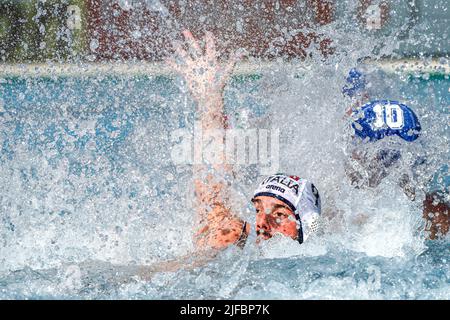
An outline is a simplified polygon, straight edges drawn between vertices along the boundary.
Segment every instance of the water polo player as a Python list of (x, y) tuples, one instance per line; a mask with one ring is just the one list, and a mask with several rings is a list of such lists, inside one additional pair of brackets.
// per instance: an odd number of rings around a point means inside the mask
[[(225, 86), (239, 57), (235, 55), (226, 65), (221, 66), (218, 61), (218, 56), (212, 34), (207, 32), (204, 38), (204, 51), (200, 44), (189, 31), (184, 31), (186, 50), (181, 43), (174, 44), (175, 56), (167, 61), (169, 66), (184, 77), (190, 92), (196, 103), (196, 113), (202, 127), (202, 132), (214, 131), (214, 139), (206, 142), (223, 144), (225, 140), (225, 131), (228, 126), (224, 112), (224, 103), (223, 94)], [(258, 240), (271, 238), (278, 233), (302, 243), (317, 229), (319, 216), (321, 211), (319, 193), (313, 184), (307, 180), (283, 174), (275, 174), (264, 179), (257, 188), (252, 197), (252, 202), (256, 210), (256, 229)], [(231, 201), (232, 191), (230, 186), (233, 169), (231, 165), (225, 163), (225, 158), (213, 163), (193, 164), (197, 222), (194, 239), (197, 248), (202, 249), (212, 248), (221, 249), (233, 244), (242, 245), (251, 230), (249, 224), (241, 219), (231, 208)]]
[[(347, 165), (346, 172), (352, 183), (355, 187), (377, 187), (386, 176), (399, 167), (402, 157), (399, 147), (401, 140), (410, 143), (415, 141), (420, 137), (421, 126), (415, 113), (410, 107), (400, 102), (389, 100), (381, 100), (369, 101), (369, 96), (366, 90), (367, 83), (364, 74), (353, 68), (349, 73), (342, 93), (352, 99), (352, 106), (345, 113), (353, 119), (351, 124), (353, 131), (352, 139), (349, 148), (351, 158)], [(412, 201), (415, 197), (414, 177), (403, 170), (398, 181), (404, 192)], [(417, 157), (410, 166), (411, 171), (417, 171), (425, 162), (424, 157)]]
[[(346, 84), (343, 88), (343, 94), (351, 98), (353, 103), (352, 107), (347, 110), (346, 115), (353, 117), (352, 126), (354, 133), (350, 148), (351, 158), (347, 165), (346, 172), (352, 183), (356, 187), (377, 187), (385, 177), (398, 168), (402, 157), (400, 150), (394, 147), (403, 142), (409, 143), (416, 142), (420, 135), (421, 126), (417, 117), (413, 110), (405, 104), (389, 100), (378, 100), (369, 102), (369, 96), (366, 89), (367, 83), (364, 73), (355, 69), (351, 69), (346, 80)], [(430, 232), (430, 239), (434, 239), (447, 234), (450, 228), (450, 205), (445, 196), (445, 190), (425, 194), (423, 205), (423, 216), (427, 223), (425, 230)], [(427, 164), (426, 157), (418, 155), (412, 162), (407, 170), (403, 169), (397, 183), (411, 200), (415, 200), (416, 194), (417, 176), (424, 171), (423, 166)], [(395, 145), (389, 142), (374, 148), (374, 144), (379, 142), (389, 136), (398, 138)]]

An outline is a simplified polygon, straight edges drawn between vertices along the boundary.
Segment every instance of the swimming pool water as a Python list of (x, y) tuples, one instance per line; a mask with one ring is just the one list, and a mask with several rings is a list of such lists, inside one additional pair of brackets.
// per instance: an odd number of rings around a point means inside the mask
[[(339, 199), (339, 208), (351, 212), (359, 195), (373, 197), (371, 210), (378, 211), (380, 215), (371, 217), (366, 227), (329, 233), (332, 228), (300, 249), (287, 242), (283, 247), (271, 242), (261, 250), (249, 242), (242, 255), (236, 248), (229, 248), (207, 265), (196, 269), (157, 273), (150, 281), (135, 278), (135, 267), (175, 258), (191, 250), (190, 231), (192, 216), (186, 206), (189, 196), (183, 192), (191, 176), (189, 166), (175, 166), (171, 158), (171, 132), (179, 128), (191, 128), (195, 118), (192, 101), (177, 81), (162, 77), (140, 77), (124, 78), (112, 77), (2, 78), (0, 85), (0, 167), (0, 203), (0, 298), (166, 298), (302, 299), (327, 298), (448, 299), (450, 295), (449, 245), (448, 238), (438, 241), (425, 241), (422, 234), (416, 235), (414, 229), (420, 218), (420, 211), (403, 199), (396, 204), (396, 195), (379, 200), (374, 194), (356, 190), (349, 199)], [(373, 97), (401, 99), (410, 103), (418, 113), (429, 140), (436, 134), (436, 156), (432, 182), (425, 187), (430, 190), (449, 188), (448, 159), (450, 80), (446, 77), (419, 78), (392, 75), (384, 77), (388, 83), (374, 82)], [(244, 109), (255, 119), (274, 114), (276, 97), (268, 98), (260, 77), (236, 77), (225, 93), (227, 113), (238, 123)], [(302, 94), (301, 104), (311, 100), (322, 113), (335, 101), (296, 90), (293, 82), (289, 100), (295, 107), (295, 95)], [(309, 150), (308, 137), (295, 138), (297, 150)], [(319, 189), (325, 193), (325, 200), (339, 197), (324, 182)], [(302, 157), (311, 157), (310, 163), (322, 168), (310, 150)], [(247, 181), (243, 186), (242, 196), (251, 189), (252, 183)], [(294, 170), (287, 160), (281, 169)], [(253, 216), (249, 208), (242, 208), (247, 217)], [(407, 235), (402, 241), (396, 238), (396, 233)], [(309, 113), (316, 112), (311, 103)], [(366, 243), (367, 234), (373, 235)]]

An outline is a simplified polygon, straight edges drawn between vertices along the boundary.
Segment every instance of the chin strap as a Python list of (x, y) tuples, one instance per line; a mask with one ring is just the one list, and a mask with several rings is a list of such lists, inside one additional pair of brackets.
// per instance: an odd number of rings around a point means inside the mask
[(298, 235), (298, 240), (299, 244), (302, 244), (303, 242), (303, 234), (302, 225), (300, 217), (298, 213), (296, 213), (295, 216), (299, 224)]
[(245, 221), (244, 221), (240, 237), (239, 238), (235, 243), (237, 246), (242, 248), (244, 246), (247, 239), (248, 235), (246, 231), (247, 222)]

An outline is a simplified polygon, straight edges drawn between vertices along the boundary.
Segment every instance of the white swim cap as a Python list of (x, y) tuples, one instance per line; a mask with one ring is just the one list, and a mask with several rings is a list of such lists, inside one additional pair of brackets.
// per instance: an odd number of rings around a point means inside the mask
[(299, 230), (298, 239), (299, 243), (304, 242), (309, 235), (318, 230), (318, 221), (321, 211), (320, 197), (318, 191), (312, 183), (305, 179), (302, 179), (296, 176), (290, 176), (283, 174), (278, 174), (267, 177), (263, 180), (255, 191), (253, 198), (260, 196), (270, 196), (282, 201), (289, 206), (294, 213), (299, 225)]

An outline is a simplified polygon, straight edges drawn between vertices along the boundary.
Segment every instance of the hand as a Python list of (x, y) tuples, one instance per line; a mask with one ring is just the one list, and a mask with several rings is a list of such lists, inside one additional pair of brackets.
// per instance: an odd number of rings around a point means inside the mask
[(179, 42), (174, 43), (175, 53), (178, 58), (178, 61), (172, 57), (165, 61), (175, 71), (181, 74), (186, 81), (190, 92), (195, 100), (200, 104), (208, 104), (215, 99), (222, 99), (223, 91), (226, 83), (230, 78), (235, 65), (239, 57), (236, 55), (222, 67), (217, 60), (219, 55), (215, 47), (214, 37), (211, 32), (206, 32), (204, 39), (205, 47), (204, 52), (199, 44), (190, 31), (186, 30), (182, 32), (188, 47), (188, 51), (184, 50)]

